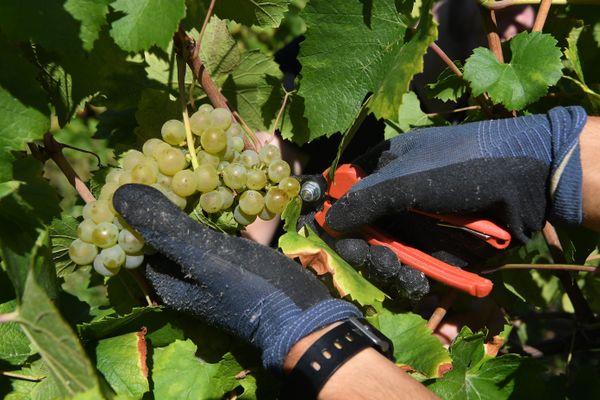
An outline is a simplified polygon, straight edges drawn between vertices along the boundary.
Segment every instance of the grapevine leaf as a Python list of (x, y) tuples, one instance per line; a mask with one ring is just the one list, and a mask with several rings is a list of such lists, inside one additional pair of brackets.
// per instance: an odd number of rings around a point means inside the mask
[[(438, 77), (436, 82), (426, 85), (427, 95), (429, 96), (445, 102), (451, 101), (456, 103), (466, 92), (466, 85), (464, 80), (455, 74), (447, 67)], [(460, 69), (463, 65), (459, 62), (455, 62)]]
[(399, 133), (408, 131), (414, 127), (419, 127), (430, 126), (435, 123), (422, 111), (419, 99), (414, 92), (411, 91), (404, 94), (403, 99), (398, 112), (397, 123), (389, 122), (388, 123), (385, 129), (384, 136), (386, 140), (398, 135)]
[(240, 63), (243, 52), (229, 32), (226, 22), (215, 16), (213, 16), (206, 28), (203, 38), (200, 51), (200, 58), (204, 64), (213, 76), (220, 76), (228, 74), (234, 70)]
[(561, 51), (556, 45), (556, 41), (551, 35), (538, 32), (523, 32), (510, 39), (510, 46), (512, 57), (510, 63), (500, 63), (489, 49), (477, 48), (467, 60), (464, 69), (464, 76), (470, 83), (475, 96), (487, 92), (492, 100), (503, 105), (512, 110), (518, 110), (535, 101), (545, 94), (550, 86), (554, 85), (562, 75)]
[(148, 352), (145, 338), (146, 330), (142, 329), (140, 332), (130, 333), (115, 337), (104, 339), (99, 341), (96, 347), (96, 367), (102, 374), (117, 395), (128, 396), (132, 398), (142, 398), (143, 394), (149, 391), (147, 356)]
[(63, 397), (63, 393), (55, 377), (49, 373), (49, 369), (42, 359), (38, 359), (30, 364), (14, 372), (34, 379), (37, 381), (32, 381), (17, 379), (10, 380), (12, 391), (3, 398), (5, 400), (36, 400), (59, 399)]
[[(248, 26), (255, 25), (259, 25), (265, 27), (278, 27), (293, 0), (223, 0), (216, 3), (215, 9), (215, 13), (222, 18), (231, 19)], [(206, 3), (209, 3), (209, 0), (202, 0)]]
[(142, 96), (135, 115), (138, 125), (135, 129), (135, 133), (141, 143), (150, 138), (161, 137), (161, 128), (165, 121), (172, 119), (181, 119), (181, 111), (177, 102), (169, 98), (169, 94), (153, 89), (147, 89), (142, 92)]
[(158, 399), (193, 398), (199, 399), (222, 398), (224, 394), (236, 388), (239, 384), (235, 378), (236, 374), (242, 371), (242, 367), (237, 363), (231, 354), (226, 354), (222, 360), (217, 363), (208, 363), (195, 357), (197, 348), (191, 340), (182, 341), (178, 340), (163, 348), (154, 349), (152, 374), (154, 385), (154, 397)]
[(429, 42), (435, 38), (435, 29), (429, 10), (431, 1), (425, 1), (422, 6), (423, 16), (417, 30), (407, 44), (407, 18), (397, 12), (395, 0), (368, 2), (337, 0), (312, 0), (300, 14), (307, 24), (306, 39), (302, 42), (299, 59), (302, 65), (301, 81), (298, 94), (304, 98), (304, 116), (308, 119), (309, 137), (307, 141), (347, 129), (358, 113), (367, 94), (373, 91), (374, 97), (370, 107), (376, 116), (395, 119), (402, 95), (406, 92), (413, 75), (422, 70), (422, 58)]
[(401, 314), (395, 314), (385, 309), (370, 320), (375, 320), (379, 328), (394, 344), (394, 355), (397, 363), (412, 371), (416, 371), (429, 378), (442, 376), (445, 372), (451, 368), (451, 358), (447, 351), (426, 325), (426, 321), (418, 315), (409, 313)]
[(131, 313), (134, 308), (139, 307), (145, 304), (144, 296), (132, 275), (133, 272), (125, 270), (108, 280), (107, 285), (108, 297), (116, 312), (122, 315)]
[(315, 233), (306, 225), (299, 233), (290, 230), (279, 238), (279, 246), (286, 255), (291, 258), (299, 258), (302, 265), (314, 269), (317, 275), (331, 274), (334, 285), (341, 297), (348, 296), (362, 305), (372, 305), (380, 303), (384, 300), (385, 294), (374, 286), (364, 278), (337, 254)]
[(101, 28), (106, 22), (106, 16), (108, 12), (108, 5), (111, 0), (67, 0), (63, 7), (72, 15), (74, 19), (81, 22), (79, 36), (83, 44), (83, 48), (88, 51), (92, 49), (95, 41), (98, 39)]
[(283, 229), (287, 232), (296, 232), (297, 222), (299, 218), (301, 212), (302, 204), (302, 200), (298, 197), (294, 197), (286, 206), (284, 210), (281, 215), (281, 219), (284, 221), (284, 225)]
[(64, 216), (63, 218), (54, 220), (49, 228), (52, 250), (52, 259), (55, 266), (58, 278), (67, 274), (73, 272), (76, 266), (70, 259), (68, 252), (70, 244), (77, 238), (77, 227), (80, 221), (70, 216)]
[(114, 9), (126, 15), (113, 22), (110, 33), (116, 42), (123, 50), (135, 52), (148, 49), (154, 45), (158, 46), (163, 49), (167, 49), (173, 34), (176, 30), (179, 22), (185, 15), (185, 0), (118, 0), (110, 4)]
[(39, 352), (47, 366), (50, 374), (55, 378), (60, 390), (65, 397), (97, 387), (98, 383), (94, 370), (81, 345), (74, 333), (61, 317), (57, 309), (44, 291), (36, 282), (32, 272), (30, 272), (26, 282), (21, 304), (17, 307), (19, 323), (35, 349)]
[(151, 313), (162, 313), (162, 307), (141, 307), (139, 308), (134, 308), (131, 313), (123, 316), (113, 315), (106, 316), (98, 320), (88, 323), (81, 324), (77, 326), (78, 333), (81, 337), (92, 340), (95, 339), (100, 339), (111, 336), (118, 333), (121, 333), (123, 329), (137, 330), (141, 329), (141, 319)]
[(98, 319), (115, 312), (110, 306), (107, 294), (107, 289), (101, 276), (94, 271), (90, 265), (83, 267), (78, 267), (73, 271), (63, 276), (62, 291), (60, 295), (62, 310), (68, 321), (74, 325), (78, 323), (88, 322), (93, 319)]
[[(7, 362), (10, 365), (21, 365), (28, 357), (34, 353), (29, 345), (29, 341), (19, 327), (17, 323), (13, 322), (7, 322), (0, 324), (0, 348), (0, 366)], [(14, 311), (16, 306), (16, 300), (11, 301), (0, 304), (0, 314), (8, 313)]]

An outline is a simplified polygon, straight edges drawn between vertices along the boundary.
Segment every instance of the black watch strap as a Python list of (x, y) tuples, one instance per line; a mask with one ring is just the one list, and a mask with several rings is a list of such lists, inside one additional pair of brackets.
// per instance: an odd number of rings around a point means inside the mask
[(323, 386), (338, 368), (363, 349), (373, 347), (387, 357), (393, 360), (393, 350), (391, 342), (372, 326), (362, 319), (351, 318), (329, 331), (315, 342), (302, 356), (284, 383), (279, 399), (283, 400), (308, 399), (315, 399)]

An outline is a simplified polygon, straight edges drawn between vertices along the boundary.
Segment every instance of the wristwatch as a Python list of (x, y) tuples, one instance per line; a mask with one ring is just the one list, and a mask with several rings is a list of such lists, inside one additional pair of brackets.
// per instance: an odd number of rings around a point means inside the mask
[(323, 386), (338, 368), (363, 349), (370, 347), (374, 348), (390, 360), (394, 361), (392, 342), (364, 319), (350, 318), (321, 336), (302, 356), (286, 379), (279, 396), (280, 400), (315, 399)]

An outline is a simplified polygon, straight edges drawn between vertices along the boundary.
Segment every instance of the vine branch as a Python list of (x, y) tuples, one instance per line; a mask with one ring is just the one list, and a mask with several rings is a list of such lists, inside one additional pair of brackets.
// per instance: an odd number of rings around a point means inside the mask
[(435, 331), (443, 319), (454, 302), (458, 294), (458, 290), (450, 289), (444, 296), (440, 301), (440, 305), (436, 308), (429, 319), (427, 323), (427, 327), (433, 331)]
[(504, 58), (503, 56), (500, 38), (497, 27), (495, 12), (493, 9), (486, 8), (484, 7), (480, 7), (481, 14), (482, 16), (488, 42), (489, 49), (493, 52), (497, 59), (500, 63), (504, 63)]
[(542, 0), (538, 9), (538, 12), (531, 32), (541, 32), (547, 18), (552, 2), (552, 0)]
[(449, 68), (457, 77), (462, 78), (463, 76), (462, 72), (460, 70), (456, 65), (440, 47), (434, 42), (432, 42), (429, 46), (429, 48), (435, 52), (440, 58)]
[(523, 264), (515, 263), (513, 264), (506, 264), (495, 268), (482, 271), (482, 273), (486, 274), (491, 273), (502, 270), (515, 269), (523, 269), (530, 270), (528, 269), (551, 270), (567, 271), (586, 272), (597, 273), (600, 269), (595, 267), (579, 265), (571, 264)]

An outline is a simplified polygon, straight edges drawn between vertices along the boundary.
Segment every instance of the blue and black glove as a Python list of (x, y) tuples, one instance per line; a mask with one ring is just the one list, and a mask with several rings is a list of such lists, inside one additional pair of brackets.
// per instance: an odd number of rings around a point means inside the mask
[(218, 233), (194, 221), (157, 190), (145, 185), (128, 184), (118, 189), (113, 198), (115, 208), (128, 224), (141, 234), (147, 243), (159, 252), (158, 256), (150, 257), (146, 273), (152, 285), (164, 303), (174, 309), (200, 317), (211, 324), (222, 328), (261, 349), (264, 367), (281, 373), (284, 360), (290, 349), (301, 338), (331, 323), (353, 317), (362, 317), (360, 311), (350, 303), (331, 297), (327, 289), (313, 274), (279, 252), (246, 239)]

